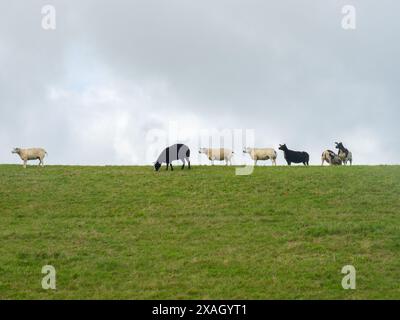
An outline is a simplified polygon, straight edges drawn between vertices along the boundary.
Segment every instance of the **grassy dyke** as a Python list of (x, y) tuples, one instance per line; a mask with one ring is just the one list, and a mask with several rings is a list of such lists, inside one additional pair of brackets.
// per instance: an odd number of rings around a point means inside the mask
[[(26, 169), (15, 165), (0, 165), (0, 299), (298, 299), (365, 299), (400, 298), (400, 166), (307, 167), (257, 167), (251, 176), (236, 176), (234, 167), (214, 166), (195, 166), (190, 170), (181, 170), (153, 172), (151, 167), (95, 167), (49, 166), (42, 169), (31, 166)], [(349, 263), (357, 269), (357, 290), (343, 290), (341, 268)], [(53, 265), (57, 271), (57, 290), (43, 290), (41, 268), (47, 264)]]

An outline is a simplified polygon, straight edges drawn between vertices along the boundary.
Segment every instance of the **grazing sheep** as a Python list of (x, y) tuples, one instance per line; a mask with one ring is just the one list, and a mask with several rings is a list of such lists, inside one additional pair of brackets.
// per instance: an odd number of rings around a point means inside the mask
[(169, 165), (173, 171), (172, 161), (179, 160), (183, 162), (181, 169), (184, 169), (185, 165), (185, 159), (188, 163), (188, 167), (190, 170), (190, 151), (189, 147), (183, 144), (175, 144), (163, 150), (154, 165), (155, 170), (158, 171), (163, 163), (166, 163), (166, 170), (168, 170)]
[(309, 164), (309, 155), (307, 152), (301, 151), (303, 152), (298, 151), (294, 151), (287, 148), (286, 144), (282, 145), (280, 145), (279, 150), (281, 150), (284, 152), (284, 156), (286, 161), (289, 166), (293, 163), (303, 163), (303, 164), (308, 166)]
[(47, 153), (44, 149), (40, 148), (31, 148), (25, 149), (19, 148), (15, 148), (12, 151), (13, 154), (18, 154), (23, 161), (23, 165), (25, 169), (26, 168), (26, 164), (28, 160), (39, 160), (39, 167), (40, 165), (44, 166), (44, 164), (43, 160), (45, 156)]
[(322, 162), (321, 166), (322, 165), (323, 167), (325, 160), (328, 164), (333, 165), (341, 165), (342, 163), (342, 162), (338, 155), (332, 151), (330, 150), (325, 150), (322, 154), (321, 158)]
[(221, 161), (225, 160), (226, 164), (227, 165), (228, 165), (228, 161), (232, 166), (232, 162), (231, 159), (233, 155), (234, 152), (230, 149), (222, 148), (200, 148), (199, 153), (204, 153), (214, 166), (214, 160)]
[(352, 153), (347, 149), (343, 146), (342, 142), (338, 143), (339, 142), (335, 142), (336, 147), (334, 148), (339, 149), (338, 155), (341, 160), (342, 160), (344, 165), (346, 165), (349, 160), (350, 164), (351, 166), (352, 164)]
[(277, 152), (272, 148), (244, 148), (243, 153), (248, 153), (254, 161), (254, 165), (257, 165), (257, 161), (260, 160), (267, 160), (271, 159), (273, 165), (277, 166), (276, 165)]

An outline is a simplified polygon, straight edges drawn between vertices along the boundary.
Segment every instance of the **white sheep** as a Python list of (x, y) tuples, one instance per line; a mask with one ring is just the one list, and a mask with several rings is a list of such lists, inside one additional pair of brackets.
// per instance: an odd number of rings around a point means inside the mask
[(217, 161), (221, 161), (225, 160), (227, 166), (229, 162), (229, 164), (232, 165), (232, 163), (231, 159), (233, 155), (233, 151), (231, 149), (221, 148), (200, 148), (199, 152), (200, 154), (202, 153), (206, 155), (211, 162), (212, 165), (214, 165), (214, 161), (217, 160)]
[(26, 168), (26, 164), (28, 160), (39, 160), (39, 167), (40, 165), (44, 166), (44, 164), (43, 160), (45, 156), (47, 153), (44, 149), (40, 148), (32, 148), (24, 149), (20, 148), (16, 148), (11, 152), (14, 154), (18, 154), (23, 161), (23, 165), (25, 169)]
[(243, 153), (248, 153), (254, 161), (254, 165), (257, 165), (257, 161), (260, 160), (271, 160), (272, 164), (276, 166), (276, 164), (277, 152), (272, 148), (244, 148)]

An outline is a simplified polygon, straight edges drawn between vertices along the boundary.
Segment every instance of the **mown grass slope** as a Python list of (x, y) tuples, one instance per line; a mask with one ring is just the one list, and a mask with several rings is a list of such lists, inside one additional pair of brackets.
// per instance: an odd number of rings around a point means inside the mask
[[(400, 298), (400, 166), (307, 167), (257, 167), (251, 176), (236, 176), (233, 167), (194, 167), (190, 170), (161, 171), (155, 174), (150, 167), (87, 167), (51, 166), (43, 168), (2, 165), (0, 171), (0, 299), (87, 299), (91, 298), (132, 299), (312, 299)], [(349, 263), (357, 269), (357, 290), (343, 290), (341, 268)], [(41, 268), (47, 264), (53, 265), (57, 271), (57, 290), (43, 290)]]

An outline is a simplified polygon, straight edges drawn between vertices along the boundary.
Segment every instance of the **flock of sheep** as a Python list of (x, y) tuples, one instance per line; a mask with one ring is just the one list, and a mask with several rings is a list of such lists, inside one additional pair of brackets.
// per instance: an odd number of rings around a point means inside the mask
[[(183, 144), (175, 144), (163, 150), (154, 165), (155, 170), (158, 171), (164, 162), (167, 168), (170, 167), (173, 171), (172, 161), (179, 160), (183, 161), (182, 170), (187, 162), (190, 170), (190, 151), (189, 147)], [(335, 142), (335, 148), (339, 150), (337, 154), (331, 150), (327, 150), (322, 153), (322, 165), (326, 162), (332, 165), (338, 165), (352, 163), (352, 153), (340, 143)], [(232, 165), (232, 158), (234, 153), (231, 149), (223, 148), (200, 148), (199, 153), (205, 154), (213, 166), (215, 161), (225, 161), (226, 165)], [(28, 149), (16, 148), (11, 152), (19, 155), (25, 169), (28, 160), (39, 160), (39, 166), (44, 166), (44, 159), (47, 153), (43, 148), (30, 148)], [(243, 153), (248, 153), (254, 161), (254, 165), (257, 165), (257, 161), (262, 160), (271, 160), (273, 165), (276, 165), (277, 152), (272, 148), (244, 148)], [(285, 159), (288, 165), (295, 163), (302, 163), (309, 166), (309, 154), (304, 151), (294, 151), (287, 148), (286, 144), (279, 146), (279, 150), (283, 151)]]
[[(175, 144), (163, 150), (154, 165), (155, 170), (158, 171), (163, 163), (165, 163), (167, 171), (169, 167), (173, 170), (172, 161), (179, 160), (183, 162), (182, 168), (183, 170), (187, 161), (190, 170), (190, 151), (189, 147), (183, 144)], [(331, 165), (339, 165), (348, 163), (352, 164), (352, 153), (340, 143), (335, 142), (337, 150), (339, 150), (337, 154), (331, 150), (327, 150), (322, 153), (321, 159), (323, 165), (325, 161)], [(201, 154), (205, 154), (213, 166), (215, 161), (225, 161), (226, 165), (232, 164), (231, 160), (234, 154), (234, 153), (231, 149), (223, 148), (200, 148), (199, 153)], [(243, 153), (248, 153), (254, 161), (254, 165), (257, 165), (257, 161), (262, 160), (271, 160), (273, 165), (276, 165), (277, 152), (272, 148), (244, 148)], [(302, 163), (308, 166), (309, 164), (309, 154), (304, 151), (297, 151), (291, 150), (285, 145), (279, 145), (279, 150), (283, 151), (285, 160), (289, 166), (293, 163)]]

